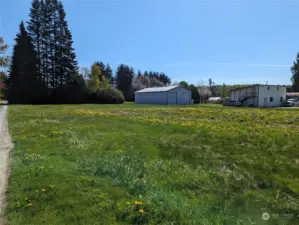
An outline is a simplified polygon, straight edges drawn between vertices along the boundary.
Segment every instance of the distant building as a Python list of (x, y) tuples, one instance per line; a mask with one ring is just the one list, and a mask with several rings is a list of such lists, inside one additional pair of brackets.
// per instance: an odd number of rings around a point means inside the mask
[(286, 100), (286, 86), (278, 85), (267, 85), (258, 84), (254, 85), (237, 88), (230, 91), (230, 100), (238, 102), (245, 106), (266, 107), (277, 107), (282, 105)]
[(299, 92), (290, 92), (286, 93), (286, 95), (288, 99), (291, 98), (298, 99), (299, 101)]
[(135, 92), (135, 103), (138, 104), (180, 104), (184, 105), (191, 104), (191, 92), (187, 89), (183, 87), (179, 86), (169, 86), (167, 87), (160, 87), (146, 88)]
[(208, 100), (210, 102), (218, 102), (222, 100), (222, 97), (209, 97)]

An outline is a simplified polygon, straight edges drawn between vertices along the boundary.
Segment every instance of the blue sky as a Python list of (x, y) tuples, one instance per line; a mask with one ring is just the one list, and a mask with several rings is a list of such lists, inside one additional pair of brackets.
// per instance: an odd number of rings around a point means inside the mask
[[(289, 84), (291, 75), (290, 68), (299, 49), (299, 1), (182, 1), (153, 1), (129, 0), (125, 1), (101, 0), (63, 0), (70, 29), (73, 35), (74, 46), (80, 66), (89, 66), (93, 62), (97, 60), (111, 63), (114, 70), (120, 62), (132, 65), (135, 69), (165, 72), (175, 81), (185, 80), (190, 83), (197, 84), (202, 81), (206, 81), (211, 77), (217, 84), (254, 83)], [(18, 31), (18, 26), (21, 20), (27, 20), (31, 4), (31, 0), (4, 0), (4, 6), (0, 8), (1, 24), (0, 34), (8, 44), (13, 45), (15, 36)]]

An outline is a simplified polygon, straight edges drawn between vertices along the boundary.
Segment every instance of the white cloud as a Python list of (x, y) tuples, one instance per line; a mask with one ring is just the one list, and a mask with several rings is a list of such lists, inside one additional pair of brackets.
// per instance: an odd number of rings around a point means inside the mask
[(230, 65), (243, 66), (247, 66), (264, 67), (289, 67), (292, 65), (282, 64), (276, 64), (260, 63), (250, 63), (234, 62), (202, 62), (205, 64), (222, 65)]
[(248, 66), (254, 66), (269, 67), (291, 67), (291, 65), (283, 64), (266, 64), (252, 63), (253, 64), (248, 64)]
[(259, 67), (291, 67), (291, 65), (287, 64), (278, 64), (260, 63), (255, 63), (237, 62), (220, 62), (204, 61), (200, 61), (202, 62), (194, 63), (186, 63), (182, 62), (174, 63), (170, 63), (164, 64), (164, 66), (169, 67), (189, 67), (194, 66), (199, 64), (203, 64), (220, 65), (224, 65), (241, 66)]

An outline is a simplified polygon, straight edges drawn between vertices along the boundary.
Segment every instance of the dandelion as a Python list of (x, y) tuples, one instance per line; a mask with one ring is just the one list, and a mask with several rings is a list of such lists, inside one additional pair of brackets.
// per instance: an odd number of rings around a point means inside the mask
[(132, 204), (130, 202), (126, 202), (127, 206), (128, 205)]
[(146, 212), (142, 209), (139, 209), (138, 212), (142, 213)]
[(135, 204), (138, 205), (142, 205), (144, 203), (140, 201), (141, 202), (138, 201), (135, 201)]

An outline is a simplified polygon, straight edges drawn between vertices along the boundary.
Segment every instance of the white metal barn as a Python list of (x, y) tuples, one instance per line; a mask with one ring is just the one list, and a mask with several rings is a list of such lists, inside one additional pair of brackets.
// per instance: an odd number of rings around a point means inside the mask
[(135, 92), (135, 103), (138, 104), (180, 104), (184, 105), (191, 104), (191, 92), (183, 87), (179, 86), (170, 86), (166, 87), (162, 87), (146, 88)]
[(265, 107), (276, 107), (281, 106), (286, 99), (286, 86), (278, 85), (269, 85), (255, 84), (257, 85), (253, 85), (245, 87), (238, 88), (231, 91), (230, 92), (230, 100), (241, 102), (244, 106), (248, 106)]

